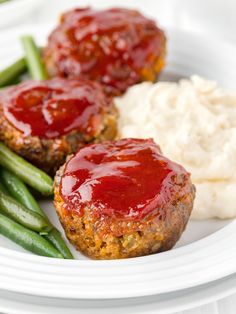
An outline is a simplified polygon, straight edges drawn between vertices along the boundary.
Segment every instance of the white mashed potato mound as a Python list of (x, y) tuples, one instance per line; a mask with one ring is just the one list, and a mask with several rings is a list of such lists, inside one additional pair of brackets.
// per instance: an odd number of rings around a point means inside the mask
[(115, 98), (115, 103), (120, 113), (119, 128), (121, 137), (153, 138), (160, 146), (164, 154), (171, 159), (183, 165), (191, 174), (192, 180), (196, 187), (196, 198), (192, 218), (203, 219), (216, 217), (224, 219), (236, 216), (236, 94), (226, 92), (218, 87), (216, 82), (206, 80), (198, 76), (192, 76), (190, 80), (184, 79), (177, 83), (168, 82), (150, 83), (145, 82), (131, 87), (124, 96)]

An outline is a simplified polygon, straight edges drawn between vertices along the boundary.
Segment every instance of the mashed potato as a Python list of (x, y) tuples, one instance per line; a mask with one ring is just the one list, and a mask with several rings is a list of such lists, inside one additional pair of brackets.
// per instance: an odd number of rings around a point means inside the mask
[(202, 219), (214, 217), (229, 218), (236, 216), (236, 94), (231, 94), (217, 87), (216, 83), (193, 75), (190, 80), (182, 80), (178, 83), (160, 82), (155, 84), (149, 83), (144, 83), (131, 87), (123, 97), (116, 98), (115, 102), (120, 112), (119, 128), (121, 137), (134, 137), (147, 138), (152, 137), (161, 147), (163, 153), (171, 159), (180, 163), (192, 174), (192, 178), (197, 190), (195, 205), (192, 217), (198, 219)]

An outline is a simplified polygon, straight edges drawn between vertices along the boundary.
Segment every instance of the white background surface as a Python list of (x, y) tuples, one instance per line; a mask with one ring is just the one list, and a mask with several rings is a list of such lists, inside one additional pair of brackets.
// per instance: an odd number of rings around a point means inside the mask
[[(215, 37), (222, 39), (236, 42), (236, 21), (235, 17), (236, 13), (236, 0), (122, 0), (118, 1), (114, 0), (92, 0), (88, 1), (80, 0), (44, 0), (46, 5), (21, 23), (34, 23), (41, 22), (56, 21), (60, 12), (70, 7), (89, 4), (93, 4), (97, 6), (109, 5), (113, 6), (122, 2), (124, 6), (137, 6), (145, 12), (150, 14), (153, 1), (157, 4), (158, 12), (154, 12), (154, 16), (158, 16), (159, 23), (164, 26), (171, 26), (192, 31), (208, 33)], [(236, 314), (236, 295), (235, 295), (211, 304), (206, 305), (195, 309), (182, 312), (177, 314)]]
[(229, 297), (220, 301), (209, 304), (190, 310), (176, 313), (177, 314), (235, 314), (236, 312), (236, 299), (235, 301), (236, 296), (233, 296)]

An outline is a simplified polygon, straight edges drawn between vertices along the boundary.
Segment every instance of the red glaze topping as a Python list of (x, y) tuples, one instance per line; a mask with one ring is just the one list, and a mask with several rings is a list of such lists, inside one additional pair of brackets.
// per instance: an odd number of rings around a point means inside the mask
[[(115, 142), (106, 142), (87, 146), (79, 150), (76, 155), (67, 162), (60, 184), (60, 194), (65, 203), (65, 208), (69, 211), (77, 211), (81, 216), (86, 208), (91, 208), (95, 215), (104, 216), (111, 216), (116, 218), (133, 220), (140, 219), (150, 214), (163, 215), (167, 214), (162, 210), (166, 204), (173, 200), (177, 192), (179, 197), (186, 192), (182, 185), (189, 179), (189, 174), (185, 171), (183, 167), (169, 160), (161, 155), (159, 148), (151, 139), (147, 140), (139, 139), (123, 139)], [(165, 219), (164, 216), (159, 219)]]
[(98, 81), (106, 86), (108, 91), (112, 93), (123, 92), (130, 86), (142, 80), (155, 80), (163, 65), (163, 60), (158, 62), (159, 59), (164, 58), (165, 44), (165, 37), (163, 31), (159, 29), (154, 21), (146, 18), (137, 11), (133, 10), (117, 8), (106, 10), (97, 11), (90, 8), (76, 9), (68, 12), (62, 16), (60, 25), (53, 31), (49, 38), (48, 44), (45, 50), (45, 60), (48, 71), (52, 76), (57, 75), (68, 77), (83, 77)]
[(4, 115), (9, 122), (26, 136), (37, 136), (41, 138), (56, 138), (75, 130), (81, 132), (85, 135), (93, 136), (101, 128), (102, 114), (108, 107), (108, 103), (107, 98), (99, 85), (93, 82), (78, 80), (53, 79), (46, 81), (27, 81), (3, 91), (0, 95), (0, 102), (3, 106)]

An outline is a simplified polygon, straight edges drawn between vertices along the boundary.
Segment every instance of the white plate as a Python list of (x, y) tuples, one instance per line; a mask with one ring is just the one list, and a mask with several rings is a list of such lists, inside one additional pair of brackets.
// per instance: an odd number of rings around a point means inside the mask
[(189, 310), (215, 301), (229, 296), (236, 292), (236, 274), (223, 279), (207, 284), (181, 291), (164, 294), (138, 298), (111, 300), (72, 300), (48, 298), (27, 296), (27, 295), (12, 293), (0, 290), (0, 311), (4, 313), (13, 314), (49, 314), (53, 313), (62, 314), (116, 314), (124, 313), (135, 314), (165, 314), (176, 313), (180, 311)]
[[(213, 281), (236, 272), (236, 221), (232, 222), (225, 227), (214, 233), (215, 230), (221, 227), (221, 222), (208, 221), (190, 224), (179, 246), (171, 251), (155, 255), (125, 260), (101, 261), (95, 261), (83, 259), (70, 261), (66, 260), (56, 260), (37, 256), (17, 251), (16, 247), (7, 240), (0, 237), (1, 244), (0, 253), (0, 288), (6, 290), (34, 295), (61, 298), (101, 299), (138, 297), (170, 292), (188, 288)], [(219, 43), (206, 38), (198, 37), (193, 34), (171, 31), (168, 32), (169, 44), (168, 65), (163, 76), (173, 79), (197, 73), (208, 78), (216, 79), (225, 87), (234, 88), (236, 77), (235, 71), (236, 65), (235, 57), (236, 53), (235, 48), (227, 44)], [(41, 46), (50, 27), (41, 25), (36, 27), (31, 26), (0, 34), (0, 58), (1, 62), (0, 67), (5, 65), (21, 54), (18, 38), (21, 34), (32, 33)], [(54, 211), (49, 202), (43, 204), (52, 215)], [(59, 223), (55, 215), (52, 219), (55, 224)], [(223, 226), (228, 222), (222, 222)]]
[(44, 0), (13, 0), (0, 4), (0, 28), (2, 28), (8, 26), (14, 26), (18, 23), (20, 22), (24, 22), (24, 19), (28, 17), (41, 6), (47, 2)]

